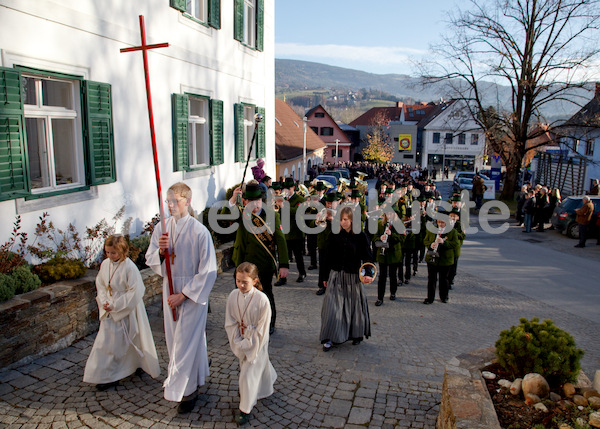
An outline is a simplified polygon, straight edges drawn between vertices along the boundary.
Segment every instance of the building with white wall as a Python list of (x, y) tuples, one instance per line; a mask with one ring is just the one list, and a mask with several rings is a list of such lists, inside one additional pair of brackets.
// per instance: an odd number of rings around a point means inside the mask
[[(274, 115), (274, 0), (202, 0), (191, 2), (180, 0), (148, 0), (140, 2), (77, 0), (0, 0), (0, 176), (0, 214), (6, 225), (0, 231), (0, 243), (10, 236), (10, 223), (17, 215), (21, 217), (23, 231), (31, 234), (41, 214), (46, 211), (59, 228), (72, 222), (80, 232), (104, 218), (110, 219), (121, 206), (133, 221), (131, 233), (136, 235), (158, 210), (142, 56), (140, 52), (120, 53), (120, 49), (141, 45), (139, 15), (144, 15), (147, 44), (169, 43), (167, 47), (147, 51), (159, 163), (163, 192), (173, 183), (183, 181), (193, 189), (192, 207), (199, 211), (225, 197), (225, 190), (241, 180), (251, 141), (256, 128), (257, 138), (249, 159), (264, 158), (266, 169), (275, 171)], [(265, 120), (255, 128), (254, 113), (264, 113)]]
[(483, 129), (473, 120), (467, 107), (462, 100), (453, 100), (436, 106), (436, 110), (432, 111), (426, 123), (422, 124), (423, 129), (422, 140), (423, 144), (422, 165), (424, 167), (441, 169), (443, 163), (452, 170), (468, 170), (481, 169), (484, 163), (483, 158), (485, 151), (485, 137)]

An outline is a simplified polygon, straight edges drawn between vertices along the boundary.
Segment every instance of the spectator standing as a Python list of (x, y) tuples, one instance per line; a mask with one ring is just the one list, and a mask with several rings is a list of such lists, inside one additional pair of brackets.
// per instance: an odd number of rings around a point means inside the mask
[(573, 247), (580, 248), (585, 247), (585, 243), (587, 238), (587, 232), (594, 210), (594, 206), (589, 197), (585, 195), (582, 200), (583, 202), (583, 206), (575, 211), (576, 213), (576, 222), (578, 223), (579, 231), (579, 243)]

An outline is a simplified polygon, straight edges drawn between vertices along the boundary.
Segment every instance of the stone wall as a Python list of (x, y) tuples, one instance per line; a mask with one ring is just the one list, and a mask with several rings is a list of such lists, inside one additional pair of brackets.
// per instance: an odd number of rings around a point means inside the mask
[[(99, 325), (95, 283), (97, 271), (89, 269), (85, 276), (79, 279), (59, 282), (15, 297), (0, 304), (0, 368), (25, 363), (43, 355), (57, 351), (96, 331)], [(162, 278), (148, 269), (140, 271), (147, 289), (144, 298), (146, 307), (162, 299)], [(217, 261), (219, 274), (232, 266), (231, 257), (233, 245), (229, 243), (217, 248)]]
[(455, 357), (446, 365), (443, 384), (442, 397), (436, 428), (441, 429), (467, 428), (472, 429), (501, 429), (494, 407), (481, 374), (481, 369), (490, 363), (495, 357), (495, 348), (487, 348), (478, 350)]

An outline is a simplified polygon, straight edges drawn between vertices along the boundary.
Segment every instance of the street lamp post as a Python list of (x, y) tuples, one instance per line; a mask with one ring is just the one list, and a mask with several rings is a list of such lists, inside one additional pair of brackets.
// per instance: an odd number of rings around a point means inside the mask
[(302, 181), (307, 180), (306, 161), (306, 150), (307, 128), (307, 123), (308, 119), (305, 115), (303, 118), (303, 172)]

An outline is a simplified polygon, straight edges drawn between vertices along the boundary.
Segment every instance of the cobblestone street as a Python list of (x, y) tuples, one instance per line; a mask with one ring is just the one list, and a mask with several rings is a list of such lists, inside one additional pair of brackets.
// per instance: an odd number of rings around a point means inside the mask
[[(296, 283), (295, 264), (291, 264), (291, 273), (287, 285), (275, 288), (278, 318), (276, 332), (271, 336), (270, 356), (278, 375), (274, 395), (260, 401), (253, 411), (250, 426), (276, 428), (331, 427), (340, 428), (434, 428), (438, 412), (445, 363), (453, 357), (476, 349), (493, 346), (500, 331), (518, 323), (520, 317), (552, 318), (556, 324), (573, 335), (578, 346), (584, 349), (583, 368), (589, 376), (600, 367), (600, 327), (567, 312), (483, 280), (460, 270), (448, 304), (437, 301), (428, 307), (422, 304), (426, 291), (426, 266), (421, 264), (416, 278), (398, 290), (399, 301), (389, 301), (389, 292), (382, 306), (375, 308), (376, 285), (367, 286), (372, 324), (372, 337), (355, 346), (347, 343), (324, 353), (319, 342), (320, 313), (323, 296), (316, 296), (316, 272), (311, 270), (305, 283)], [(82, 382), (83, 369), (94, 339), (94, 334), (65, 349), (27, 364), (0, 372), (0, 426), (12, 428), (63, 428), (196, 427), (217, 428), (236, 427), (233, 417), (238, 405), (238, 363), (229, 347), (223, 326), (225, 301), (230, 290), (234, 287), (231, 270), (219, 276), (211, 295), (211, 309), (207, 329), (209, 355), (212, 361), (211, 374), (207, 384), (201, 388), (199, 401), (191, 414), (181, 416), (176, 413), (175, 405), (163, 399), (161, 383), (164, 379), (168, 360), (162, 325), (162, 311), (156, 304), (148, 309), (162, 370), (161, 376), (156, 381), (145, 375), (128, 377), (117, 388), (102, 393)]]

